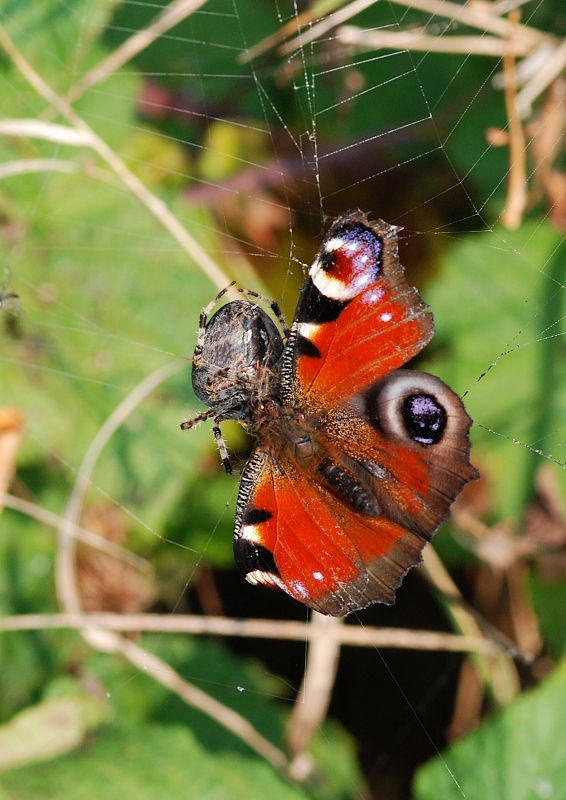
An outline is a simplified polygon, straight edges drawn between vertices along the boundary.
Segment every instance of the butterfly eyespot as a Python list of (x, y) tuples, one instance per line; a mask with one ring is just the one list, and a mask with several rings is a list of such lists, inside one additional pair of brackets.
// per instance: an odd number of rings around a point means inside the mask
[(405, 398), (402, 408), (403, 419), (408, 433), (414, 441), (427, 445), (436, 444), (442, 439), (447, 421), (446, 411), (433, 395), (427, 394), (414, 394)]
[(427, 447), (438, 445), (443, 441), (448, 430), (457, 430), (461, 416), (461, 402), (457, 395), (439, 379), (429, 374), (410, 370), (396, 370), (368, 388), (364, 395), (365, 415), (374, 429), (391, 437), (414, 443), (418, 446)]

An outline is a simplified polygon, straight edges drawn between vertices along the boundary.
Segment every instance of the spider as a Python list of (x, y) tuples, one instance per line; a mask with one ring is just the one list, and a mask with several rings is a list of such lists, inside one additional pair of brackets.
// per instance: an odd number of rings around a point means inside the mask
[(225, 470), (229, 475), (233, 473), (219, 423), (229, 419), (238, 420), (252, 435), (271, 408), (280, 406), (279, 375), (285, 342), (290, 335), (290, 331), (277, 303), (251, 290), (237, 289), (245, 296), (267, 304), (282, 328), (283, 337), (272, 320), (257, 303), (246, 300), (233, 301), (224, 305), (207, 321), (208, 315), (235, 282), (226, 287), (201, 311), (197, 341), (192, 360), (192, 383), (196, 396), (210, 408), (196, 417), (181, 424), (181, 430), (188, 430), (211, 418), (213, 432)]

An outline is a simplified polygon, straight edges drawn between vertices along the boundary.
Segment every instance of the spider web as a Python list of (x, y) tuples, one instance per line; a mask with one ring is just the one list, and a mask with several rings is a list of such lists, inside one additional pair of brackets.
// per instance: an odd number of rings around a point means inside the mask
[[(208, 429), (180, 436), (179, 422), (199, 412), (182, 359), (193, 352), (199, 310), (229, 280), (277, 299), (290, 320), (304, 272), (333, 216), (355, 206), (403, 227), (400, 258), (434, 312), (437, 335), (420, 363), (461, 393), (475, 422), (474, 446), (490, 499), (479, 509), (496, 520), (520, 520), (541, 464), (553, 463), (562, 482), (564, 427), (561, 355), (563, 328), (563, 191), (560, 164), (565, 93), (557, 80), (541, 99), (524, 140), (516, 126), (532, 75), (539, 71), (552, 14), (536, 2), (526, 3), (520, 23), (532, 40), (518, 56), (534, 63), (524, 79), (508, 64), (506, 96), (501, 61), (481, 51), (497, 38), (503, 56), (511, 34), (442, 13), (425, 2), (400, 4), (362, 2), (320, 9), (309, 19), (296, 3), (214, 0), (198, 5), (175, 26), (156, 29), (152, 42), (110, 67), (102, 80), (83, 83), (94, 67), (156, 19), (160, 4), (129, 2), (119, 5), (83, 0), (72, 3), (3, 3), (0, 22), (32, 67), (63, 100), (58, 112), (6, 58), (2, 72), (0, 193), (4, 279), (2, 371), (4, 403), (21, 411), (25, 434), (15, 493), (59, 514), (80, 471), (86, 475), (84, 505), (91, 515), (76, 521), (148, 557), (169, 581), (160, 598), (170, 612), (216, 601), (213, 589), (187, 601), (184, 586), (208, 565), (227, 568), (236, 483), (220, 474)], [(20, 556), (41, 597), (53, 580), (53, 551), (43, 532), (19, 521), (28, 538)], [(148, 586), (124, 579), (121, 592), (100, 585), (100, 568), (84, 559), (81, 575), (95, 598), (144, 608), (156, 598)], [(71, 100), (77, 113), (139, 182), (130, 183), (64, 110)], [(520, 227), (522, 175), (528, 177), (537, 205)], [(474, 35), (466, 53), (438, 53), (439, 43)], [(247, 445), (229, 425), (226, 437), (243, 463)], [(84, 472), (84, 453), (92, 454), (92, 472)], [(206, 255), (221, 269), (214, 273)]]

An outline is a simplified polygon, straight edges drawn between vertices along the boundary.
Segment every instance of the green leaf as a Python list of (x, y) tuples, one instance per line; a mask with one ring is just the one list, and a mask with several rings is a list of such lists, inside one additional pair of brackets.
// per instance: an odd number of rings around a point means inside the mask
[(176, 800), (201, 800), (209, 797), (217, 800), (268, 800), (299, 800), (308, 796), (289, 784), (261, 759), (232, 752), (211, 753), (200, 744), (189, 728), (178, 725), (155, 725), (139, 724), (134, 728), (106, 727), (81, 751), (45, 764), (12, 771), (2, 776), (0, 784), (9, 794), (22, 800), (40, 800), (66, 797), (81, 800), (103, 797), (107, 800)]
[(540, 441), (538, 411), (542, 409), (541, 391), (554, 398), (552, 408), (546, 411), (548, 431), (559, 429), (566, 410), (566, 361), (559, 359), (551, 381), (545, 380), (546, 342), (552, 337), (561, 342), (559, 335), (564, 328), (563, 315), (557, 314), (550, 329), (543, 310), (556, 293), (556, 276), (547, 274), (549, 261), (556, 245), (556, 233), (548, 224), (524, 223), (520, 231), (511, 232), (500, 229), (466, 238), (447, 253), (441, 278), (429, 286), (423, 294), (434, 310), (437, 335), (429, 348), (426, 368), (437, 374), (463, 396), (468, 411), (476, 424), (472, 429), (473, 453), (492, 482), (498, 517), (519, 517), (532, 489), (532, 448), (542, 448), (551, 458), (562, 437), (549, 435)]
[(555, 673), (539, 687), (518, 699), (514, 704), (495, 717), (484, 722), (479, 729), (454, 745), (439, 757), (433, 759), (418, 771), (414, 786), (416, 800), (462, 800), (462, 796), (469, 800), (564, 800), (566, 796), (566, 712), (566, 661), (563, 661)]
[(111, 708), (105, 700), (84, 691), (77, 682), (71, 681), (59, 690), (56, 696), (50, 697), (38, 704), (19, 713), (11, 720), (0, 727), (0, 772), (38, 761), (51, 759), (76, 747), (82, 742), (87, 732), (97, 727), (110, 719), (112, 715)]

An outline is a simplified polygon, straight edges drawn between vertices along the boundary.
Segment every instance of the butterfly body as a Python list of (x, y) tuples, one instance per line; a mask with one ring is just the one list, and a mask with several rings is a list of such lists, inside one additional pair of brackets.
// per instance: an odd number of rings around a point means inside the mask
[(396, 589), (409, 568), (419, 562), (423, 546), (449, 514), (450, 504), (466, 483), (478, 476), (469, 462), (468, 432), (471, 422), (458, 396), (435, 376), (399, 368), (420, 351), (433, 335), (432, 315), (405, 279), (397, 254), (397, 229), (381, 221), (371, 223), (361, 211), (350, 211), (338, 218), (328, 232), (303, 286), (291, 329), (287, 329), (275, 304), (271, 306), (282, 324), (283, 336), (265, 312), (252, 302), (236, 301), (223, 306), (208, 322), (203, 315), (193, 363), (193, 386), (198, 397), (209, 406), (216, 426), (224, 419), (238, 419), (258, 441), (242, 475), (237, 505), (234, 544), (236, 561), (249, 582), (281, 590), (320, 612), (339, 617), (375, 602), (393, 603)]

